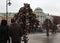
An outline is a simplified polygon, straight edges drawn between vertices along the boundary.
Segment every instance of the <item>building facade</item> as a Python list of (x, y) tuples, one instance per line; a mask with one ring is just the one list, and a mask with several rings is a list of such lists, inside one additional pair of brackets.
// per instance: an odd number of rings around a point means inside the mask
[(41, 8), (37, 8), (34, 10), (34, 14), (35, 13), (37, 18), (39, 21), (40, 26), (42, 26), (42, 25), (45, 20), (46, 19), (50, 19), (53, 23), (53, 19), (51, 15), (44, 13), (42, 9)]

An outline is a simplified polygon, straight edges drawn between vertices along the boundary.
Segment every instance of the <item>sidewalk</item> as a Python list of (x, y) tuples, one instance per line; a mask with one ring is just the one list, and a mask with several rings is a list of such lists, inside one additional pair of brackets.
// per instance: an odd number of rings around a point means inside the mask
[[(60, 43), (60, 33), (54, 34), (56, 35), (51, 35), (51, 33), (49, 37), (47, 37), (45, 33), (40, 34), (42, 33), (38, 34), (40, 33), (37, 34), (31, 34), (29, 35), (29, 39), (28, 43)], [(22, 41), (22, 43), (23, 43), (23, 42)]]

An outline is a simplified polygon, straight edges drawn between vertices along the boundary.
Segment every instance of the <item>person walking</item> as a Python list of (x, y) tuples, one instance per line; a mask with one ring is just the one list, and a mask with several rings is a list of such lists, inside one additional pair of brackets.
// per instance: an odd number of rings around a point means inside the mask
[(21, 26), (17, 24), (14, 19), (11, 19), (10, 30), (10, 34), (12, 41), (12, 43), (21, 43), (22, 29), (19, 27)]
[(52, 29), (52, 34), (56, 34), (57, 28), (56, 24), (53, 24)]
[(9, 43), (10, 43), (9, 34), (9, 26), (7, 24), (7, 20), (3, 20), (1, 21), (0, 30), (0, 43), (7, 43), (7, 40), (9, 40)]
[(44, 26), (46, 30), (46, 36), (49, 36), (49, 31), (51, 27), (52, 23), (50, 20), (51, 19), (46, 19), (44, 22)]

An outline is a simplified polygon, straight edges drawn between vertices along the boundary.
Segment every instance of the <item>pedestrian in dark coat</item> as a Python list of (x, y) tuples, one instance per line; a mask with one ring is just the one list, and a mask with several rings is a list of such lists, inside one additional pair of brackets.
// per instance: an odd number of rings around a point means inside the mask
[[(0, 30), (0, 43), (7, 43), (7, 40), (9, 40), (9, 27), (7, 24), (7, 20), (3, 20), (1, 21)], [(9, 41), (9, 42), (10, 42), (11, 41)]]
[(20, 27), (15, 21), (14, 19), (11, 19), (10, 31), (10, 35), (12, 39), (12, 43), (21, 43), (21, 41), (22, 31)]
[(47, 18), (44, 22), (44, 26), (46, 29), (46, 35), (49, 36), (49, 29), (51, 28), (52, 22), (48, 19)]
[(53, 23), (52, 30), (52, 34), (55, 34), (57, 30), (57, 26), (54, 24)]

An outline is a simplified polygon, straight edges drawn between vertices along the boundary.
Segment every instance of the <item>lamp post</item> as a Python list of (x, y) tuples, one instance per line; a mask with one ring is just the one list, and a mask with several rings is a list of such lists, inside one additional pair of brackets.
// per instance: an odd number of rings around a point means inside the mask
[(10, 7), (11, 3), (10, 0), (6, 0), (6, 20), (8, 20), (8, 4)]

